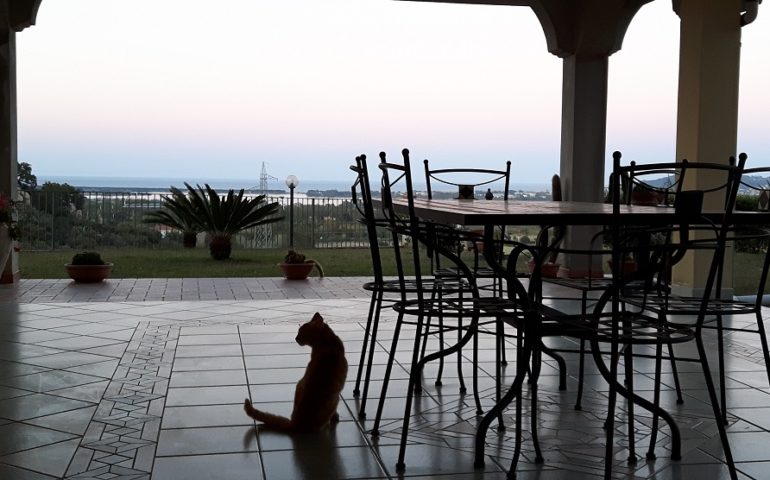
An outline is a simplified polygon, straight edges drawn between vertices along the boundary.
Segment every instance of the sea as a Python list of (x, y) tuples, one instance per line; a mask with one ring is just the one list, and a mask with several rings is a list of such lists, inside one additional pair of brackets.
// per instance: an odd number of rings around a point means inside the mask
[[(140, 192), (161, 193), (168, 192), (170, 185), (183, 189), (185, 181), (194, 186), (208, 184), (218, 191), (233, 189), (238, 190), (242, 188), (247, 191), (260, 191), (259, 180), (253, 180), (217, 178), (183, 178), (161, 177), (121, 177), (99, 176), (57, 176), (37, 175), (38, 185), (48, 182), (65, 183), (85, 191), (103, 190), (127, 192)], [(342, 192), (349, 192), (351, 187), (351, 179), (339, 180), (305, 180), (301, 179), (295, 193), (303, 194), (310, 190), (325, 191), (336, 190)], [(534, 192), (550, 192), (550, 184), (526, 183), (510, 184), (509, 190), (513, 191)], [(268, 191), (274, 194), (289, 193), (289, 189), (283, 182), (271, 181), (268, 185)], [(425, 189), (425, 183), (415, 182), (415, 189), (420, 191)], [(503, 190), (502, 185), (492, 185), (493, 190)]]

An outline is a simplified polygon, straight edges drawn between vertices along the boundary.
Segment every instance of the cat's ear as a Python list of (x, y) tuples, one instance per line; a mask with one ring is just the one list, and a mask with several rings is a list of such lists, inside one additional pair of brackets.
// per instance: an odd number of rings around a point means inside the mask
[(313, 317), (312, 316), (311, 322), (316, 322), (323, 323), (323, 318), (319, 312), (316, 312)]

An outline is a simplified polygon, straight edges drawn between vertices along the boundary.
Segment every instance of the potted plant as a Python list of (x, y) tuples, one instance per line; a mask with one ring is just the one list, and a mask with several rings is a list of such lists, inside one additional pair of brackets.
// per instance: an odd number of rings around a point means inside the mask
[(198, 186), (194, 188), (185, 182), (188, 193), (193, 214), (201, 228), (208, 233), (210, 255), (217, 260), (230, 258), (232, 248), (231, 237), (241, 231), (249, 228), (276, 222), (283, 219), (278, 214), (280, 207), (278, 202), (267, 202), (265, 194), (249, 198), (244, 197), (244, 189), (240, 189), (236, 194), (232, 188), (222, 197), (206, 183), (204, 188)]
[(320, 278), (324, 278), (324, 274), (321, 264), (315, 260), (306, 258), (306, 256), (290, 249), (285, 257), (283, 262), (278, 264), (283, 273), (284, 277), (288, 280), (301, 280), (306, 279), (314, 267), (317, 269)]
[(82, 283), (93, 283), (102, 281), (108, 276), (112, 268), (113, 264), (104, 261), (98, 252), (86, 251), (74, 255), (70, 263), (65, 265), (68, 274), (75, 282)]

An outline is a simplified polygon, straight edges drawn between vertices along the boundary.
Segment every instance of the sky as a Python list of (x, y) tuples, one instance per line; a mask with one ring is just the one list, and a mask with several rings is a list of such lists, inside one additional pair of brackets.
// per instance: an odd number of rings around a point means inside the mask
[[(546, 183), (559, 169), (562, 61), (547, 51), (542, 30), (530, 8), (404, 2), (385, 0), (45, 0), (40, 8), (36, 24), (17, 36), (19, 161), (30, 163), (37, 176), (107, 176), (244, 179), (244, 186), (257, 184), (263, 161), (271, 176), (330, 181), (349, 179), (348, 166), (360, 152), (374, 159), (381, 150), (395, 157), (407, 146), (415, 159), (430, 158), (432, 165), (501, 167), (511, 159), (516, 183)], [(609, 58), (607, 155), (618, 149), (637, 161), (674, 160), (679, 22), (668, 0), (657, 0), (642, 7), (627, 32), (622, 50)], [(764, 133), (770, 117), (770, 61), (770, 7), (761, 6), (757, 21), (743, 29), (738, 149), (764, 159), (770, 151), (770, 136)]]

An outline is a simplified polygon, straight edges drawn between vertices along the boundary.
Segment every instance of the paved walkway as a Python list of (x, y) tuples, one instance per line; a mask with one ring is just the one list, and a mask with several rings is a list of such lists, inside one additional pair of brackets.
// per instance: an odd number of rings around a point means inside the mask
[(286, 280), (280, 277), (263, 278), (183, 278), (111, 279), (95, 284), (78, 284), (68, 279), (23, 279), (19, 284), (0, 286), (0, 302), (37, 303), (104, 302), (223, 300), (233, 301), (248, 300), (259, 300), (368, 298), (370, 294), (361, 288), (362, 284), (372, 279), (368, 277), (340, 277), (310, 278), (306, 280)]

